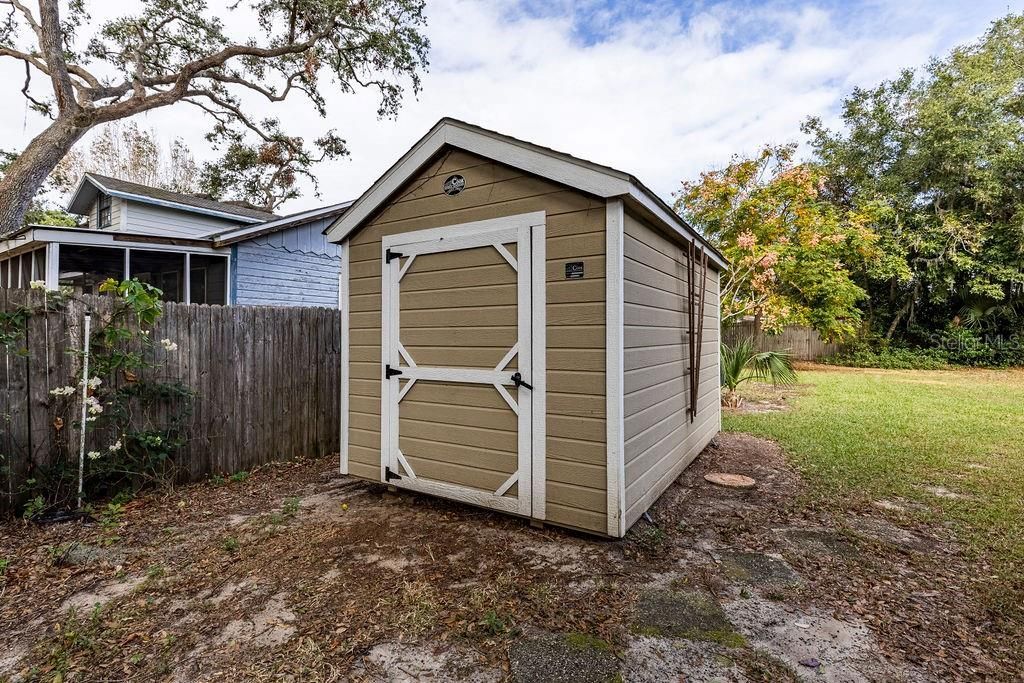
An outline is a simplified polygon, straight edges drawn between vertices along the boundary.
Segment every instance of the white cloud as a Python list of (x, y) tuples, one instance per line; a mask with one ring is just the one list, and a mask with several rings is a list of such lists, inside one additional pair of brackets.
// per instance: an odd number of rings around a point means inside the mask
[[(373, 94), (329, 95), (330, 117), (325, 122), (296, 101), (271, 108), (253, 101), (252, 106), (279, 115), (294, 132), (310, 139), (333, 126), (350, 142), (351, 158), (320, 166), (322, 201), (331, 202), (357, 196), (442, 116), (452, 116), (631, 172), (667, 198), (681, 180), (765, 143), (800, 140), (799, 123), (810, 114), (833, 120), (841, 99), (855, 85), (870, 85), (979, 35), (990, 21), (1006, 11), (1005, 0), (980, 0), (972, 3), (868, 0), (853, 7), (794, 2), (757, 6), (742, 2), (704, 5), (684, 11), (666, 3), (651, 3), (644, 12), (611, 12), (595, 2), (546, 5), (543, 14), (525, 12), (511, 0), (429, 0), (431, 63), (419, 100), (408, 100), (397, 121), (377, 121)], [(202, 138), (208, 124), (196, 111), (181, 107), (149, 114), (142, 123), (187, 139), (197, 151), (205, 149)], [(41, 124), (19, 108), (0, 112), (0, 127), (7, 149), (23, 143)], [(584, 9), (599, 38), (581, 36), (579, 20)], [(7, 67), (2, 73), (13, 97), (18, 68)], [(320, 203), (310, 195), (285, 207), (295, 211)]]

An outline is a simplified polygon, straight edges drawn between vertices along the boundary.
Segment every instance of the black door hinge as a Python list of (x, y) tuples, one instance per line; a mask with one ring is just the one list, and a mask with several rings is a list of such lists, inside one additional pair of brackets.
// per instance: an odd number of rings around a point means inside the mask
[(516, 372), (512, 375), (511, 379), (513, 383), (517, 388), (521, 386), (527, 389), (532, 391), (533, 389), (532, 385), (526, 382), (522, 378), (521, 373)]
[(392, 368), (389, 364), (385, 366), (385, 371), (386, 379), (390, 379), (391, 377), (404, 374), (400, 369)]
[(393, 260), (398, 258), (402, 258), (404, 255), (401, 253), (393, 251), (388, 247), (385, 254), (385, 262), (389, 263)]
[(397, 473), (392, 471), (389, 467), (385, 467), (385, 481), (391, 481), (396, 479), (400, 479), (403, 477)]

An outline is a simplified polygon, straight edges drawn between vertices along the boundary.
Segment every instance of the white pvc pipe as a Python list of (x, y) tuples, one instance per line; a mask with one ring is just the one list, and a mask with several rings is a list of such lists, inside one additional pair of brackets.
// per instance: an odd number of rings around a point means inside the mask
[(82, 402), (81, 415), (79, 464), (78, 493), (77, 501), (79, 510), (82, 506), (82, 502), (85, 458), (87, 414), (87, 402), (89, 386), (89, 362), (91, 327), (91, 314), (86, 312), (84, 320), (83, 363), (82, 386)]

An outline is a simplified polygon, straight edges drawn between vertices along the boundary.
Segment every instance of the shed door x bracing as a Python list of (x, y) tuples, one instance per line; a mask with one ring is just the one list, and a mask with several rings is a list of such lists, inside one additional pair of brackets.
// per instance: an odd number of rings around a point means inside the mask
[(531, 513), (532, 354), (531, 313), (531, 226), (526, 220), (504, 219), (385, 237), (382, 244), (382, 479), (398, 486), (523, 515)]

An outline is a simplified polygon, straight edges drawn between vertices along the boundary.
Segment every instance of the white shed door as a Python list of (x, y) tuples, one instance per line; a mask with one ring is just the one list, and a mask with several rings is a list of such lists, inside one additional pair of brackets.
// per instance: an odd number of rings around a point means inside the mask
[(489, 221), (386, 237), (382, 246), (382, 480), (397, 486), (522, 515), (531, 514), (532, 375), (531, 370), (531, 232), (530, 224)]

